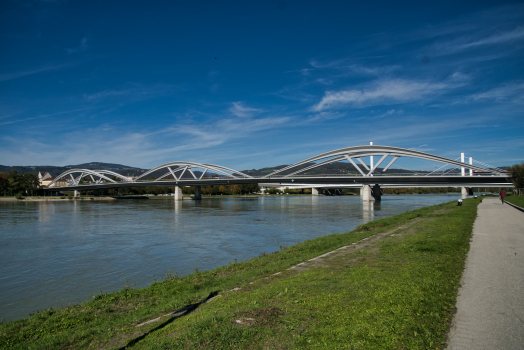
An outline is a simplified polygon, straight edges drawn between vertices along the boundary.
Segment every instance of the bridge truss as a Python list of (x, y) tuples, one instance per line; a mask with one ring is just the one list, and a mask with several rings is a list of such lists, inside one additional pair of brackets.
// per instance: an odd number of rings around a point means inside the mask
[[(232, 169), (218, 165), (179, 161), (163, 164), (147, 171), (134, 179), (108, 170), (70, 169), (57, 177), (45, 188), (51, 190), (85, 190), (150, 186), (189, 186), (260, 183), (279, 185), (320, 187), (329, 185), (358, 186), (369, 184), (379, 184), (393, 186), (457, 186), (508, 186), (507, 175), (496, 169), (490, 169), (423, 152), (390, 146), (367, 145), (343, 148), (324, 153), (304, 160), (277, 170), (263, 177), (254, 177)], [(384, 174), (399, 157), (407, 157), (433, 161), (449, 165), (473, 170), (484, 174), (479, 176), (460, 176), (448, 174), (436, 175), (432, 174), (400, 175)], [(328, 164), (347, 160), (358, 170), (360, 174), (312, 175), (303, 174), (313, 169)], [(376, 164), (367, 165), (361, 157), (380, 157)], [(376, 173), (377, 168), (390, 158), (381, 173)], [(65, 187), (56, 185), (66, 182)]]

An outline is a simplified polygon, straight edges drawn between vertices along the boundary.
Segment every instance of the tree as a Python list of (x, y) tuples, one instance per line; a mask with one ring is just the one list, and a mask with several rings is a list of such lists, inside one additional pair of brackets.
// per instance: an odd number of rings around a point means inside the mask
[(508, 170), (511, 174), (511, 179), (510, 177), (511, 182), (515, 185), (516, 188), (520, 189), (524, 188), (524, 162), (520, 163), (522, 164), (516, 164), (508, 168)]
[(8, 189), (8, 183), (9, 185), (8, 179), (9, 177), (7, 173), (0, 173), (0, 190), (2, 195), (6, 196)]

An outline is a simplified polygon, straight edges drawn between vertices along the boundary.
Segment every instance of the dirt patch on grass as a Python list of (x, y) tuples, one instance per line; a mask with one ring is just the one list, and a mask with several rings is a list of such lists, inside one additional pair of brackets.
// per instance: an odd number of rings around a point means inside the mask
[(285, 313), (280, 309), (272, 307), (272, 308), (257, 309), (253, 309), (241, 312), (235, 315), (234, 323), (238, 325), (247, 325), (256, 323), (256, 324), (264, 326), (274, 326), (279, 317)]

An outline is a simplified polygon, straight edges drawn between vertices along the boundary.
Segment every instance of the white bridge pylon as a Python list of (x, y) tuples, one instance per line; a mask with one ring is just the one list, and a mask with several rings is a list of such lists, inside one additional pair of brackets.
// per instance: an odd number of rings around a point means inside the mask
[[(393, 157), (387, 165), (382, 170), (384, 173), (399, 157), (407, 157), (428, 160), (466, 168), (479, 171), (485, 171), (488, 169), (477, 166), (435, 155), (423, 152), (390, 146), (369, 145), (357, 146), (339, 149), (324, 153), (304, 160), (275, 171), (265, 176), (265, 178), (269, 178), (279, 173), (313, 162), (319, 162), (285, 175), (281, 177), (290, 177), (310, 170), (317, 167), (331, 163), (346, 160), (350, 162), (363, 176), (371, 176), (381, 163), (389, 156)], [(366, 157), (369, 156), (382, 156), (379, 161), (370, 168), (362, 161), (361, 157)], [(365, 173), (357, 164), (355, 160), (359, 162), (366, 171)]]

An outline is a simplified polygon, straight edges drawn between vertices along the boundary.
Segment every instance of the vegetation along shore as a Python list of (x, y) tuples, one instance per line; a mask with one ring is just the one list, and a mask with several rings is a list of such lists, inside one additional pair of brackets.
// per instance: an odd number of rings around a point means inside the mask
[(395, 348), (418, 349), (442, 349), (453, 312), (460, 278), (463, 268), (480, 199), (466, 199), (461, 207), (454, 202), (424, 208), (364, 224), (351, 232), (330, 235), (281, 248), (278, 252), (262, 254), (258, 257), (244, 262), (232, 262), (227, 266), (182, 277), (167, 273), (164, 279), (142, 289), (128, 287), (116, 292), (93, 296), (93, 300), (60, 309), (50, 309), (38, 312), (28, 318), (0, 325), (0, 348), (27, 349), (61, 348), (148, 349), (171, 348), (249, 349), (286, 348), (335, 348), (376, 349)]

